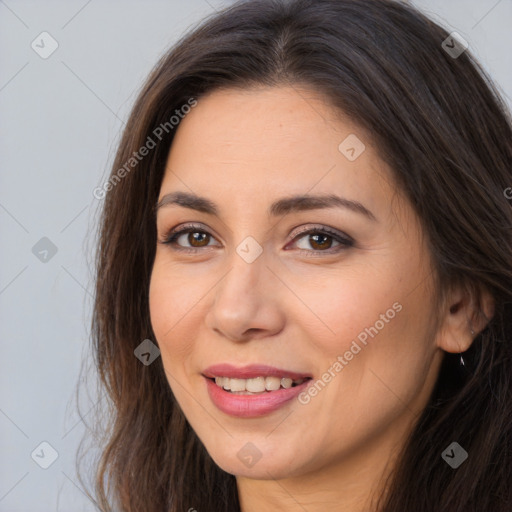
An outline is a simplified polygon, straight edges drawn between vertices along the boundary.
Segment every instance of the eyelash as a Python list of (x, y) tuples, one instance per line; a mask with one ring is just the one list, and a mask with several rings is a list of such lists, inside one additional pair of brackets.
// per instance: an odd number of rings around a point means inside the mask
[[(299, 249), (299, 252), (313, 258), (320, 255), (311, 253), (318, 253), (332, 255), (347, 249), (354, 245), (354, 240), (346, 235), (343, 235), (324, 226), (313, 228), (307, 228), (301, 231), (294, 237), (292, 241), (302, 238), (306, 236), (315, 234), (326, 235), (341, 244), (333, 249), (323, 250), (315, 250)], [(178, 238), (184, 234), (197, 232), (206, 234), (213, 237), (209, 232), (205, 230), (199, 225), (190, 224), (184, 226), (178, 230), (171, 230), (160, 243), (166, 245), (171, 246), (172, 250), (190, 254), (196, 253), (203, 248), (194, 248), (178, 246), (176, 242)], [(210, 247), (206, 245), (204, 248)]]

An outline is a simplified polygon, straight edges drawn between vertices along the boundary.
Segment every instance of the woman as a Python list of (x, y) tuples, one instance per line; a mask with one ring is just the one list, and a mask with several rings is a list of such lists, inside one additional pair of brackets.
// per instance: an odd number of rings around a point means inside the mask
[(235, 4), (205, 21), (161, 59), (138, 97), (126, 127), (109, 180), (97, 193), (105, 196), (99, 242), (93, 330), (97, 365), (112, 404), (113, 414), (97, 475), (96, 493), (101, 510), (247, 512), (258, 510), (376, 512), (503, 512), (512, 510), (512, 373), (512, 209), (505, 190), (512, 185), (512, 134), (508, 109), (463, 42), (409, 6), (389, 0), (257, 0)]

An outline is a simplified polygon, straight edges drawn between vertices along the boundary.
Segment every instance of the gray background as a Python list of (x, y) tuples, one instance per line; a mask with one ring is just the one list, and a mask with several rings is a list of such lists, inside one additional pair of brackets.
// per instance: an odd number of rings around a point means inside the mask
[[(76, 1), (56, 2), (0, 0), (0, 153), (1, 157), (0, 220), (2, 239), (2, 264), (0, 268), (0, 511), (90, 511), (95, 509), (81, 490), (75, 471), (75, 453), (84, 430), (76, 405), (86, 415), (92, 411), (96, 399), (92, 387), (83, 385), (79, 401), (74, 398), (82, 363), (89, 360), (88, 337), (93, 286), (91, 266), (97, 210), (101, 201), (93, 197), (92, 190), (105, 182), (122, 126), (143, 79), (166, 49), (201, 18), (232, 2), (208, 0), (166, 1)], [(459, 31), (502, 90), (510, 106), (512, 94), (511, 42), (512, 0), (418, 0), (413, 2), (449, 29)], [(58, 48), (47, 60), (40, 57), (30, 45), (45, 30), (58, 42)], [(42, 469), (30, 456), (37, 447), (35, 458), (41, 463), (51, 461), (49, 448), (37, 448), (45, 440), (58, 452), (58, 457), (48, 469)], [(45, 254), (43, 237), (50, 239), (58, 252)]]

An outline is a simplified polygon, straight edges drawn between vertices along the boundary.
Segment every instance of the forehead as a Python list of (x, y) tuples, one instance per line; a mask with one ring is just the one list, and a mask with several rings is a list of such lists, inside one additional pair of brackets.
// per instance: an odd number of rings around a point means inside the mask
[(182, 148), (180, 142), (191, 143), (191, 137), (196, 139), (197, 143), (194, 148), (194, 154), (203, 158), (217, 158), (220, 151), (227, 160), (242, 155), (247, 158), (251, 152), (253, 158), (263, 162), (279, 155), (281, 160), (298, 161), (301, 156), (314, 150), (318, 159), (318, 153), (325, 152), (325, 159), (331, 158), (338, 150), (339, 138), (358, 130), (347, 118), (340, 121), (341, 112), (336, 110), (314, 91), (292, 87), (282, 86), (278, 87), (262, 87), (247, 89), (227, 89), (217, 90), (199, 99), (198, 105), (180, 122), (173, 145), (173, 149), (177, 146), (175, 153), (181, 153)]
[(196, 107), (189, 112), (179, 124), (168, 157), (161, 195), (173, 190), (189, 190), (205, 196), (232, 192), (232, 202), (240, 198), (241, 203), (270, 202), (272, 196), (280, 197), (284, 194), (338, 193), (385, 208), (386, 195), (391, 194), (389, 171), (379, 157), (368, 135), (314, 91), (287, 86), (244, 89), (231, 89), (217, 90), (199, 99)]

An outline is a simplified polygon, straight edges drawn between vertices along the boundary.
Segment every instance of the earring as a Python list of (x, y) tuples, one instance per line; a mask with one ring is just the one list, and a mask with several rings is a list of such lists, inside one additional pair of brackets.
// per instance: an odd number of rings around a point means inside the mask
[[(462, 355), (460, 352), (460, 366), (465, 366), (465, 363)], [(475, 333), (473, 329), (470, 329), (471, 334), (473, 337)]]

